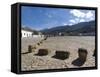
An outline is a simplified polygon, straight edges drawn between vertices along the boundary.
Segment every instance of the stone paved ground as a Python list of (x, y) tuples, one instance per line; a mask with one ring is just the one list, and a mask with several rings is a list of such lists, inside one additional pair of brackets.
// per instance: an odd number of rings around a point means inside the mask
[[(22, 63), (21, 64), (22, 68), (20, 68), (24, 71), (25, 70), (35, 70), (48, 69), (52, 69), (67, 68), (79, 68), (79, 66), (75, 66), (72, 64), (72, 60), (73, 61), (78, 58), (78, 48), (83, 48), (87, 49), (88, 53), (87, 59), (85, 63), (80, 67), (90, 67), (95, 66), (95, 57), (91, 56), (93, 55), (93, 52), (95, 48), (95, 37), (91, 36), (64, 36), (62, 37), (51, 37), (44, 41), (43, 42), (40, 46), (38, 46), (36, 50), (35, 50), (31, 53), (23, 54), (21, 55), (21, 59)], [(27, 52), (28, 48), (27, 46), (30, 45), (34, 46), (37, 43), (42, 39), (39, 38), (23, 38), (22, 41), (22, 52)], [(64, 60), (61, 60), (54, 58), (51, 57), (55, 55), (55, 51), (57, 50), (66, 51), (70, 52), (70, 56), (69, 58)], [(49, 49), (51, 51), (48, 55), (44, 56), (42, 56), (34, 55), (38, 53), (38, 49), (42, 49), (41, 48)]]

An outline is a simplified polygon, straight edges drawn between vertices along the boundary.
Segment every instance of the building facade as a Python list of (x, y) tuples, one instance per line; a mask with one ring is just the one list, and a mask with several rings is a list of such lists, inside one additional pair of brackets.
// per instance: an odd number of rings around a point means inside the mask
[(22, 37), (32, 37), (32, 33), (34, 33), (32, 31), (22, 30), (21, 33), (22, 33)]
[(27, 28), (22, 28), (21, 31), (21, 35), (22, 39), (24, 37), (44, 37), (44, 35), (42, 35), (42, 33), (35, 30), (34, 30)]

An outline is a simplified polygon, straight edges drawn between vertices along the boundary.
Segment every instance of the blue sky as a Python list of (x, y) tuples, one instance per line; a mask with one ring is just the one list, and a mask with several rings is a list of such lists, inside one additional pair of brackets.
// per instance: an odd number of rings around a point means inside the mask
[(54, 8), (50, 8), (36, 7), (32, 7), (22, 6), (21, 11), (21, 23), (22, 27), (28, 27), (34, 29), (39, 30), (47, 28), (50, 28), (58, 26), (62, 26), (67, 25), (72, 26), (70, 25), (76, 24), (80, 22), (87, 22), (93, 20), (95, 20), (95, 11), (93, 10), (86, 10), (70, 9), (64, 9), (60, 8), (62, 9)]

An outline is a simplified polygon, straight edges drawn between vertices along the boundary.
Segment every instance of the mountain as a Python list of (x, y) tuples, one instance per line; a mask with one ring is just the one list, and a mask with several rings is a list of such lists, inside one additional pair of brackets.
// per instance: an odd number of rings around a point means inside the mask
[(59, 35), (60, 32), (62, 35), (79, 35), (81, 32), (82, 35), (86, 34), (84, 35), (94, 35), (95, 33), (95, 21), (91, 21), (89, 22), (82, 22), (71, 26), (67, 25), (56, 27), (55, 27), (48, 29), (41, 30), (41, 32), (48, 35), (48, 34), (51, 35)]

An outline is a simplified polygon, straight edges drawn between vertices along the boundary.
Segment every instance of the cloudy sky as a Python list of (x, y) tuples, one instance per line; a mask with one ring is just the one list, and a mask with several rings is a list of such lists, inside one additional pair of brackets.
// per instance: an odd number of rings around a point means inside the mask
[(35, 7), (30, 7), (22, 6), (21, 11), (21, 23), (22, 21), (21, 25), (24, 26), (32, 28), (38, 30), (42, 29), (55, 27), (58, 26), (62, 26), (67, 25), (72, 26), (70, 25), (76, 24), (82, 22), (88, 22), (94, 20), (95, 20), (95, 11), (93, 10), (87, 10), (71, 9), (64, 9), (60, 8), (62, 9), (55, 8), (51, 8)]

